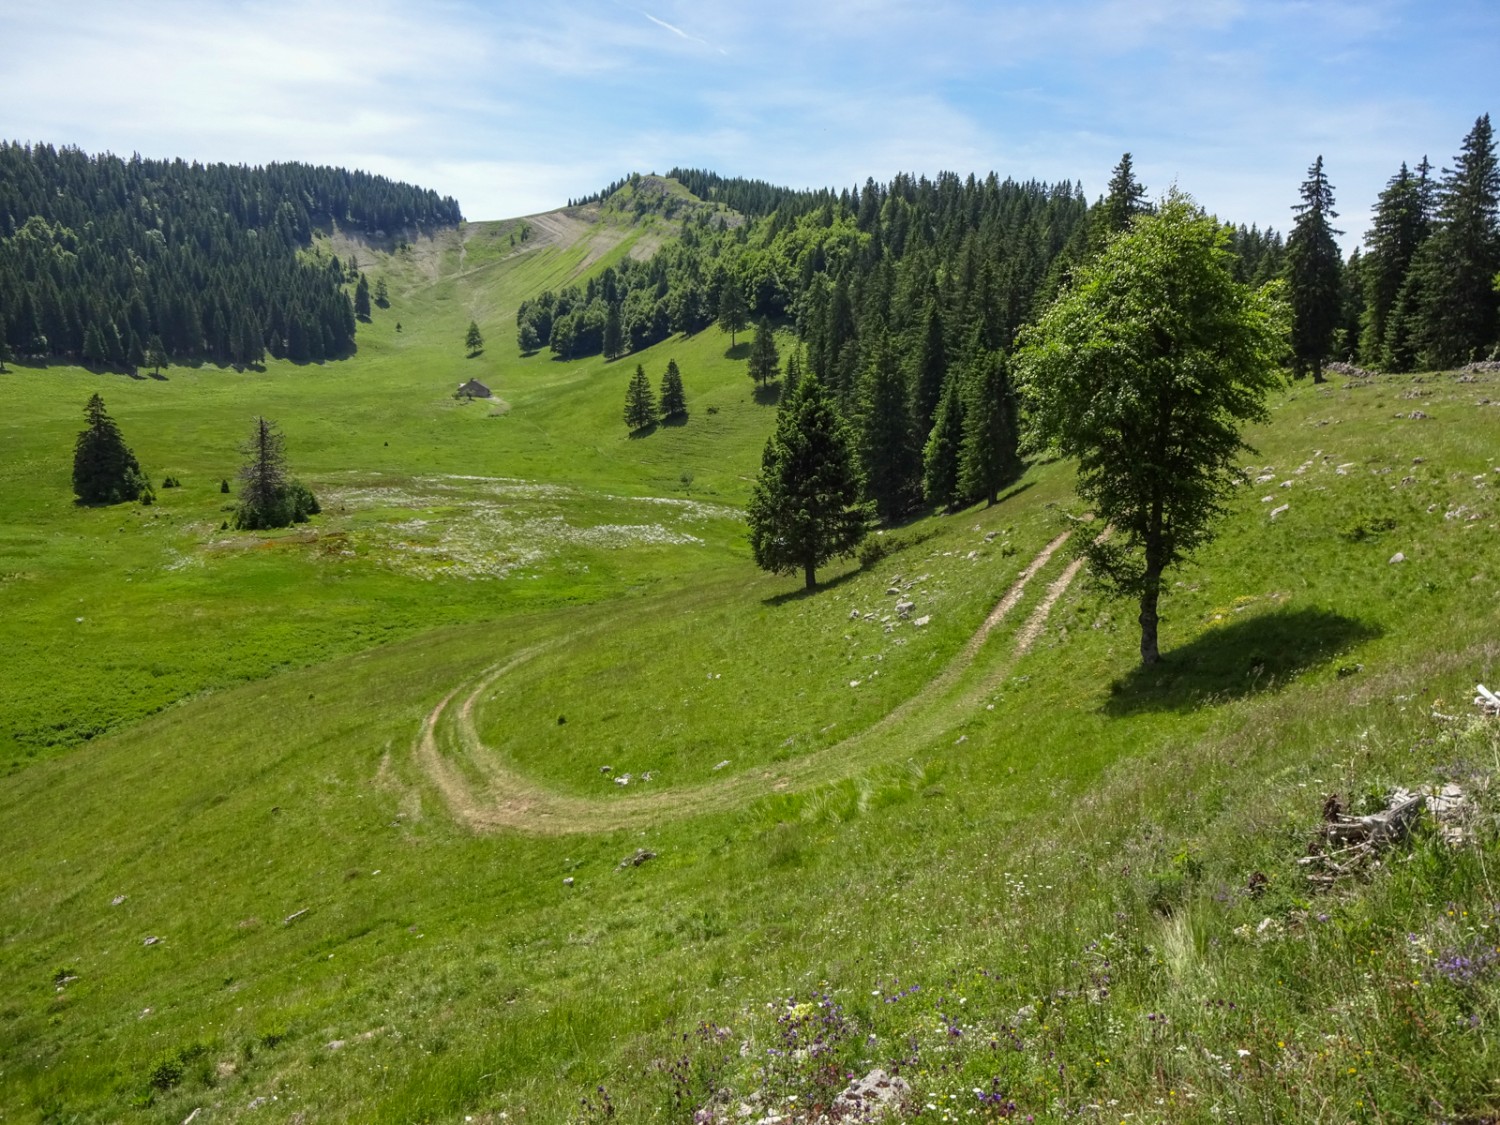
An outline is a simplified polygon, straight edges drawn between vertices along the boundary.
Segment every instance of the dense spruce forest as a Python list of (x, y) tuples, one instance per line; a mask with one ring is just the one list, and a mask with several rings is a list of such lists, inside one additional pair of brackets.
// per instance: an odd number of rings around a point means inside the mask
[(249, 167), (89, 155), (75, 148), (0, 143), (0, 340), (12, 356), (82, 363), (111, 370), (199, 360), (247, 366), (271, 355), (303, 363), (347, 354), (353, 348), (356, 322), (344, 263), (314, 260), (305, 255), (315, 228), (331, 223), (368, 232), (454, 224), (463, 219), (456, 200), (364, 172), (294, 163)]
[[(1004, 360), (1017, 332), (1063, 285), (1072, 271), (1147, 203), (1127, 153), (1116, 169), (1107, 194), (1090, 208), (1080, 185), (941, 174), (934, 179), (906, 175), (841, 191), (798, 191), (691, 169), (670, 173), (698, 197), (727, 204), (752, 221), (731, 227), (704, 211), (684, 224), (682, 236), (647, 261), (626, 260), (582, 284), (523, 301), (517, 313), (518, 344), (526, 353), (546, 346), (562, 360), (601, 353), (612, 358), (715, 323), (734, 333), (758, 325), (756, 341), (774, 326), (792, 327), (800, 343), (785, 359), (786, 390), (804, 369), (818, 375), (855, 427), (870, 498), (882, 519), (899, 519), (923, 501), (952, 505), (992, 497), (1020, 468), (1015, 407)], [(1282, 274), (1285, 250), (1280, 235), (1251, 228), (1228, 228), (1241, 280), (1259, 283)], [(769, 377), (781, 374), (779, 355), (766, 362), (747, 352), (761, 395), (774, 393)], [(627, 177), (578, 202), (606, 200), (634, 181)]]

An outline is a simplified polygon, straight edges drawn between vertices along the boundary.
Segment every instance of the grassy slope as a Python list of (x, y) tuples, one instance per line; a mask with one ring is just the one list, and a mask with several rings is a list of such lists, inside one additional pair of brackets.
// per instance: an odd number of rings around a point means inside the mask
[[(980, 652), (957, 707), (856, 746), (831, 780), (776, 789), (773, 778), (807, 751), (867, 726), (946, 667), (1025, 563), (1069, 522), (1066, 466), (1038, 466), (1010, 501), (903, 530), (906, 549), (810, 598), (750, 568), (736, 527), (715, 514), (653, 519), (702, 544), (600, 546), (565, 537), (500, 581), (421, 576), (401, 544), (453, 530), (442, 555), (496, 566), (544, 520), (594, 527), (660, 510), (620, 497), (683, 497), (739, 504), (769, 422), (716, 331), (613, 365), (512, 358), (507, 308), (583, 263), (579, 247), (510, 257), (507, 231), (479, 228), (465, 244), (390, 262), (393, 297), (350, 363), (253, 375), (175, 371), (160, 385), (57, 371), (1, 376), (5, 718), (22, 733), (92, 713), (119, 732), (52, 759), (23, 737), (0, 791), (0, 1100), (8, 1119), (183, 1119), (194, 1107), (261, 1120), (563, 1120), (603, 1080), (629, 1120), (685, 1120), (673, 1090), (751, 1082), (748, 1068), (778, 1033), (766, 1002), (826, 989), (860, 1028), (838, 1055), (850, 1067), (903, 1056), (934, 1121), (972, 1108), (993, 1079), (1030, 1114), (1114, 1099), (1140, 1119), (1235, 1114), (1256, 1120), (1397, 1118), (1492, 1108), (1493, 981), (1457, 985), (1432, 967), (1495, 903), (1478, 855), (1451, 858), (1430, 841), (1370, 885), (1309, 901), (1295, 862), (1327, 791), (1348, 795), (1493, 763), (1495, 728), (1435, 720), (1498, 670), (1494, 417), (1496, 382), (1397, 379), (1288, 392), (1256, 442), (1274, 480), (1246, 487), (1223, 536), (1171, 593), (1164, 639), (1174, 659), (1156, 676), (1136, 674), (1130, 614), (1074, 585), (1060, 599), (1033, 653), (1009, 665), (1014, 635), (1066, 561), (1058, 555)], [(650, 827), (543, 836), (460, 831), (411, 755), (422, 717), (456, 685), (541, 641), (553, 646), (496, 683), (476, 719), (503, 762), (603, 809), (634, 798), (596, 768), (653, 769), (662, 798), (720, 778), (735, 799), (670, 802)], [(346, 495), (309, 545), (208, 551), (235, 443), (256, 411), (283, 422), (295, 468), (324, 495)], [(156, 509), (77, 510), (67, 506), (67, 451), (83, 396), (98, 386), (150, 472), (184, 478)], [(631, 441), (617, 420), (625, 378), (639, 357), (656, 377), (670, 353), (682, 364), (694, 410), (690, 424)], [(658, 1066), (701, 1018), (733, 1027), (721, 1064), (711, 1036), (679, 1088)], [(927, 631), (850, 620), (850, 609), (887, 611), (896, 576), (916, 579)], [(473, 373), (492, 383), (511, 409), (452, 403), (445, 389)], [(500, 495), (440, 475), (513, 477), (560, 488)], [(468, 362), (458, 345), (470, 315), (485, 324), (490, 350)], [(139, 722), (135, 714), (208, 687), (215, 692)], [(1236, 938), (1269, 916), (1287, 937)], [(807, 1096), (817, 1083), (789, 1073), (780, 1088)], [(1252, 899), (1245, 880), (1259, 869), (1271, 891)], [(618, 869), (641, 846), (660, 858)]]

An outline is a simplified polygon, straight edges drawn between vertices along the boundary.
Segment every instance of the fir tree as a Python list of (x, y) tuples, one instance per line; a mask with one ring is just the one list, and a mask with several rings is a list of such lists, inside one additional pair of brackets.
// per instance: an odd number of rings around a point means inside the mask
[(816, 587), (816, 570), (832, 559), (853, 554), (866, 533), (867, 516), (860, 502), (861, 482), (855, 466), (849, 433), (817, 376), (808, 371), (778, 413), (776, 428), (764, 449), (761, 468), (746, 509), (753, 557), (762, 569), (778, 574), (802, 573), (808, 590)]
[(964, 432), (964, 409), (959, 374), (956, 370), (951, 372), (945, 383), (933, 425), (924, 448), (923, 459), (923, 492), (930, 503), (954, 508), (960, 501), (959, 482), (959, 461)]
[(287, 476), (284, 436), (274, 422), (257, 416), (250, 437), (241, 450), (246, 459), (238, 474), (241, 486), (234, 519), (235, 528), (243, 530), (260, 530), (284, 527), (303, 522), (321, 510), (315, 495), (300, 482)]
[(1500, 170), (1489, 114), (1478, 118), (1452, 168), (1444, 170), (1434, 231), (1420, 251), (1412, 271), (1420, 274), (1421, 295), (1415, 336), (1423, 361), (1434, 368), (1462, 363), (1489, 350), (1497, 341), (1500, 306), (1490, 282), (1500, 264)]
[(476, 321), (471, 320), (465, 339), (465, 344), (470, 358), (483, 351), (484, 343), (482, 335)]
[(153, 374), (159, 374), (161, 367), (168, 363), (169, 359), (162, 344), (160, 336), (153, 334), (146, 349), (145, 364), (153, 368)]
[(965, 394), (962, 437), (958, 467), (958, 493), (968, 500), (983, 498), (988, 506), (995, 504), (1001, 486), (1016, 476), (1019, 469), (1017, 414), (1007, 363), (1003, 353), (980, 351), (970, 363), (961, 387)]
[(1096, 251), (1111, 236), (1124, 232), (1136, 216), (1148, 210), (1145, 200), (1147, 190), (1135, 178), (1131, 154), (1127, 151), (1113, 170), (1105, 197), (1090, 219), (1090, 233), (1095, 243)]
[(354, 298), (354, 311), (357, 318), (364, 321), (369, 321), (371, 316), (371, 302), (370, 287), (366, 277), (361, 273), (358, 278)]
[(873, 502), (876, 513), (884, 522), (891, 523), (910, 511), (916, 502), (921, 470), (920, 451), (915, 440), (908, 386), (895, 354), (889, 334), (882, 329), (874, 332), (869, 359), (861, 380), (858, 443), (858, 453), (866, 485), (866, 495)]
[(929, 300), (926, 306), (920, 349), (917, 354), (913, 380), (913, 412), (917, 433), (925, 435), (931, 431), (945, 383), (947, 368), (947, 359), (942, 316), (936, 300)]
[(108, 414), (102, 398), (95, 392), (85, 406), (86, 428), (78, 434), (75, 445), (72, 479), (73, 490), (83, 504), (113, 504), (137, 499), (149, 490), (149, 485), (133, 453), (125, 444), (117, 425)]
[(794, 392), (802, 376), (802, 364), (799, 346), (794, 346), (788, 355), (784, 375), (783, 395), (788, 396)]
[(735, 346), (736, 334), (747, 327), (749, 320), (749, 312), (742, 289), (737, 279), (731, 276), (726, 278), (721, 290), (717, 321), (720, 327), (731, 334), (731, 348)]
[(378, 278), (374, 288), (374, 301), (377, 307), (384, 309), (388, 308), (390, 304), (388, 286), (385, 277), (382, 276)]
[(653, 394), (643, 366), (638, 364), (628, 385), (624, 410), (624, 421), (632, 431), (639, 431), (655, 422), (655, 404)]
[(681, 374), (675, 359), (669, 359), (661, 384), (660, 405), (663, 417), (669, 419), (684, 417), (687, 413), (687, 407)]
[(619, 303), (611, 302), (607, 308), (603, 330), (602, 347), (603, 355), (608, 359), (616, 358), (623, 353), (621, 317)]
[(1335, 217), (1333, 190), (1325, 175), (1321, 154), (1316, 160), (1300, 190), (1303, 202), (1293, 208), (1297, 215), (1287, 242), (1289, 293), (1293, 318), (1292, 345), (1299, 376), (1310, 370), (1315, 382), (1323, 382), (1322, 366), (1330, 354), (1341, 313), (1341, 256), (1334, 236), (1343, 232), (1331, 229), (1329, 220)]
[(1393, 314), (1415, 254), (1428, 236), (1430, 216), (1425, 213), (1423, 184), (1403, 163), (1398, 172), (1388, 182), (1377, 201), (1371, 227), (1365, 238), (1367, 252), (1364, 258), (1364, 305), (1358, 351), (1361, 362), (1396, 371), (1404, 369), (1392, 352), (1406, 350), (1400, 346), (1405, 332), (1394, 328)]
[(779, 372), (779, 356), (774, 337), (774, 333), (768, 319), (762, 318), (756, 328), (747, 362), (749, 374), (758, 386), (763, 385), (776, 377)]

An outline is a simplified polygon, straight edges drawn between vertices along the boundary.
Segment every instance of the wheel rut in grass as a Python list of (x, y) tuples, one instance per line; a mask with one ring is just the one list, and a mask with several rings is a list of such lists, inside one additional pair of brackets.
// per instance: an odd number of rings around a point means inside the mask
[(868, 728), (796, 760), (758, 767), (700, 784), (603, 799), (561, 792), (506, 766), (480, 739), (474, 718), (478, 704), (490, 687), (510, 672), (560, 642), (546, 642), (528, 648), (449, 691), (425, 717), (414, 745), (415, 757), (457, 821), (474, 832), (517, 831), (548, 836), (646, 827), (666, 819), (734, 809), (765, 795), (835, 781), (898, 756), (902, 750), (939, 737), (976, 709), (1034, 643), (1052, 608), (1077, 575), (1083, 560), (1073, 560), (1049, 586), (1003, 656), (980, 677), (967, 676), (989, 636), (1020, 604), (1028, 586), (1068, 538), (1066, 532), (1048, 543), (1019, 575), (982, 624), (936, 677)]

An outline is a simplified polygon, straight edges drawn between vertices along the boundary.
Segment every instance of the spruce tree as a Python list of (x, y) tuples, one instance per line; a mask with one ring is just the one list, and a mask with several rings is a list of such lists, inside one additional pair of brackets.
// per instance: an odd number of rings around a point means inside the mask
[(159, 374), (160, 368), (169, 362), (168, 358), (159, 335), (153, 334), (146, 350), (145, 361), (146, 365), (151, 366), (154, 374)]
[(717, 321), (720, 327), (731, 334), (731, 348), (735, 346), (737, 332), (745, 329), (748, 324), (749, 312), (741, 286), (736, 278), (729, 276), (725, 280), (721, 290)]
[(95, 392), (85, 406), (86, 427), (76, 438), (72, 477), (73, 490), (83, 504), (113, 504), (137, 499), (150, 488), (133, 453), (126, 445), (116, 424), (107, 412), (102, 398)]
[(1111, 236), (1124, 232), (1136, 216), (1148, 210), (1145, 187), (1135, 179), (1131, 153), (1126, 152), (1112, 171), (1106, 195), (1090, 219), (1090, 234), (1096, 250)]
[(1330, 354), (1341, 314), (1341, 255), (1334, 236), (1343, 232), (1332, 229), (1329, 220), (1335, 218), (1333, 190), (1324, 173), (1322, 155), (1318, 156), (1299, 192), (1303, 202), (1292, 208), (1297, 215), (1287, 242), (1289, 293), (1293, 318), (1292, 341), (1294, 360), (1299, 376), (1311, 371), (1315, 382), (1323, 382), (1322, 366)]
[(484, 344), (483, 337), (476, 322), (471, 320), (465, 339), (465, 345), (471, 357), (478, 354), (483, 350)]
[[(1403, 334), (1399, 329), (1393, 332), (1393, 312), (1415, 255), (1427, 237), (1430, 217), (1425, 213), (1422, 183), (1403, 163), (1399, 170), (1387, 183), (1376, 204), (1371, 227), (1365, 238), (1367, 252), (1364, 258), (1364, 306), (1358, 352), (1361, 361), (1388, 370), (1403, 370), (1393, 355)], [(1397, 345), (1395, 349), (1388, 348), (1388, 337)]]
[(608, 359), (616, 358), (624, 352), (620, 309), (618, 303), (610, 302), (606, 311), (602, 339), (602, 353)]
[(675, 359), (669, 359), (661, 384), (660, 404), (662, 416), (668, 419), (683, 417), (687, 414), (687, 408), (681, 374)]
[(263, 417), (256, 417), (250, 437), (241, 450), (246, 459), (239, 472), (240, 492), (234, 519), (235, 528), (243, 530), (258, 530), (284, 527), (303, 522), (320, 512), (320, 505), (311, 491), (299, 481), (289, 477), (286, 465), (284, 436), (275, 423)]
[(763, 385), (776, 377), (779, 372), (779, 356), (774, 337), (774, 333), (768, 319), (763, 317), (757, 326), (751, 345), (747, 364), (749, 374), (758, 386)]
[(882, 327), (874, 331), (868, 361), (861, 380), (858, 440), (859, 459), (866, 485), (866, 493), (881, 520), (891, 523), (909, 512), (917, 500), (921, 474), (920, 450), (915, 439), (908, 386), (888, 333)]
[(374, 288), (374, 301), (377, 306), (384, 309), (389, 307), (389, 293), (386, 279), (383, 277), (378, 278)]
[(985, 499), (987, 507), (996, 503), (1000, 487), (1018, 474), (1019, 464), (1016, 404), (1007, 362), (1003, 353), (979, 351), (967, 367), (961, 387), (964, 397), (963, 428), (958, 463), (958, 493), (967, 500)]
[(655, 405), (653, 393), (642, 365), (638, 364), (628, 385), (624, 411), (624, 421), (632, 431), (638, 431), (652, 424), (655, 420)]
[(945, 382), (934, 422), (925, 446), (923, 456), (923, 490), (928, 502), (947, 507), (957, 506), (961, 499), (959, 491), (959, 460), (964, 430), (964, 412), (959, 373), (953, 369)]
[(361, 320), (368, 321), (371, 316), (371, 300), (370, 287), (366, 277), (361, 273), (358, 278), (354, 298), (354, 308), (355, 316)]
[(947, 360), (943, 320), (936, 300), (929, 300), (925, 308), (921, 342), (915, 365), (913, 381), (913, 411), (917, 432), (924, 435), (930, 432), (934, 422), (945, 383)]
[(783, 395), (788, 396), (795, 391), (796, 387), (802, 376), (802, 361), (800, 355), (800, 347), (794, 346), (787, 358), (784, 375)]
[(778, 574), (802, 573), (808, 590), (816, 587), (816, 570), (834, 558), (853, 554), (866, 533), (867, 517), (860, 500), (862, 483), (855, 466), (850, 434), (815, 372), (805, 373), (778, 413), (777, 425), (763, 452), (762, 467), (746, 508), (753, 557), (762, 569)]
[(1421, 274), (1421, 293), (1415, 338), (1423, 361), (1432, 368), (1460, 364), (1487, 352), (1497, 343), (1497, 330), (1500, 326), (1500, 304), (1490, 282), (1500, 264), (1500, 169), (1489, 114), (1479, 118), (1466, 137), (1453, 169), (1444, 169), (1434, 231), (1422, 249), (1412, 270)]

